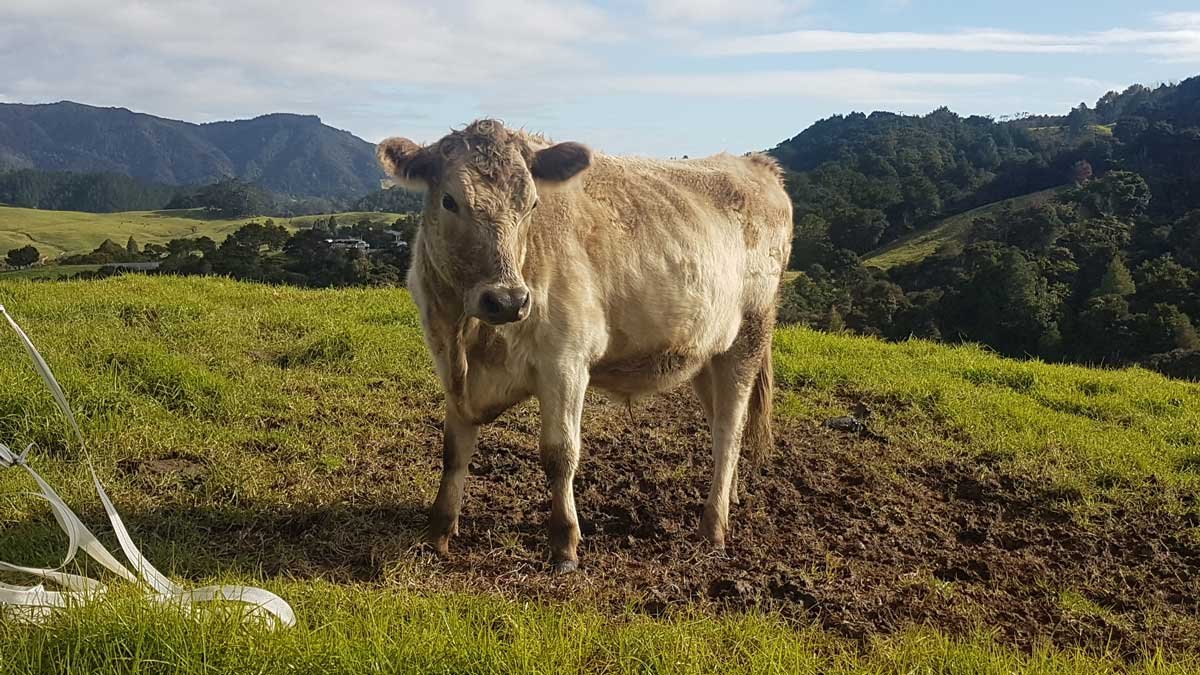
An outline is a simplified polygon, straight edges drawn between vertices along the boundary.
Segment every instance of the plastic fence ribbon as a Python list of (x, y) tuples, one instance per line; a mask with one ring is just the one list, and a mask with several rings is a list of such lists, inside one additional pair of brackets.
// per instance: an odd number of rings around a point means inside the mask
[[(41, 492), (29, 494), (47, 501), (57, 522), (68, 538), (68, 551), (57, 568), (32, 568), (0, 561), (0, 570), (36, 576), (66, 590), (48, 591), (40, 584), (30, 587), (0, 583), (0, 610), (29, 621), (40, 621), (50, 616), (53, 610), (84, 602), (104, 594), (108, 588), (101, 582), (84, 576), (62, 572), (81, 550), (106, 569), (125, 580), (143, 587), (149, 598), (158, 603), (173, 605), (190, 612), (195, 604), (216, 601), (230, 601), (248, 605), (248, 615), (266, 620), (271, 626), (293, 626), (296, 617), (288, 603), (275, 594), (260, 588), (232, 585), (216, 585), (187, 591), (162, 575), (138, 550), (111, 501), (104, 490), (89, 459), (88, 463), (94, 486), (108, 516), (126, 559), (134, 571), (130, 570), (106, 549), (46, 481), (26, 463), (32, 444), (19, 453), (0, 442), (0, 468), (19, 466), (32, 477)], [(40, 376), (52, 393), (56, 403), (67, 419), (82, 447), (84, 443), (83, 436), (62, 390), (46, 363), (30, 339), (1, 304), (0, 312), (17, 334)]]

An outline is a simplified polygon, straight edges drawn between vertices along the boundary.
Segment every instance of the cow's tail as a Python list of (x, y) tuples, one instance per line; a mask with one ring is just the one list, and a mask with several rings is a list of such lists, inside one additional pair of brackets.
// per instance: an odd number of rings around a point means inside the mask
[(774, 441), (772, 428), (773, 372), (771, 345), (768, 341), (750, 396), (743, 435), (743, 449), (752, 466), (757, 467), (770, 459), (774, 448)]

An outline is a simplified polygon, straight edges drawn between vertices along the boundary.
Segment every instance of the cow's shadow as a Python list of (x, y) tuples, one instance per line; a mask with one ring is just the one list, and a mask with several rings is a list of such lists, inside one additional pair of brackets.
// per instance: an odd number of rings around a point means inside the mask
[[(169, 505), (142, 510), (120, 507), (122, 520), (145, 558), (170, 577), (194, 580), (218, 577), (265, 578), (280, 576), (295, 578), (322, 578), (334, 581), (376, 581), (384, 578), (393, 565), (419, 564), (424, 556), (420, 545), (427, 521), (427, 503), (404, 502), (393, 504), (339, 504), (314, 507), (255, 504), (231, 506), (205, 506)], [(67, 541), (48, 512), (40, 512), (30, 518), (0, 525), (0, 559), (16, 564), (52, 567), (60, 563)], [(118, 559), (124, 560), (103, 510), (90, 508), (76, 513)], [(76, 558), (86, 573), (95, 575), (101, 570), (81, 552)]]

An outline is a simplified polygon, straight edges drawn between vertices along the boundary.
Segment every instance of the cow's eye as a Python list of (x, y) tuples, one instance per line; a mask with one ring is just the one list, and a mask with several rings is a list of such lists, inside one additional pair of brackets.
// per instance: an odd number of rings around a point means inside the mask
[(534, 209), (535, 209), (539, 206), (540, 202), (541, 201), (536, 199), (531, 208)]
[(453, 197), (448, 194), (444, 194), (441, 201), (443, 208), (449, 211), (454, 212), (458, 212), (458, 206), (456, 202)]

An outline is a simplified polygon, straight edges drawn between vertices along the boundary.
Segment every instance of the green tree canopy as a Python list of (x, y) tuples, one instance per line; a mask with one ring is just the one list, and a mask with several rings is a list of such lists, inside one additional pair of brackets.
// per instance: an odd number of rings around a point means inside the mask
[(35, 263), (41, 258), (40, 253), (37, 248), (31, 245), (27, 245), (22, 247), (9, 250), (6, 255), (6, 260), (9, 265), (14, 267), (21, 268), (26, 267)]
[(1114, 256), (1109, 263), (1101, 280), (1100, 285), (1095, 292), (1095, 296), (1113, 295), (1121, 297), (1126, 297), (1132, 295), (1136, 292), (1136, 286), (1131, 273), (1120, 256)]

